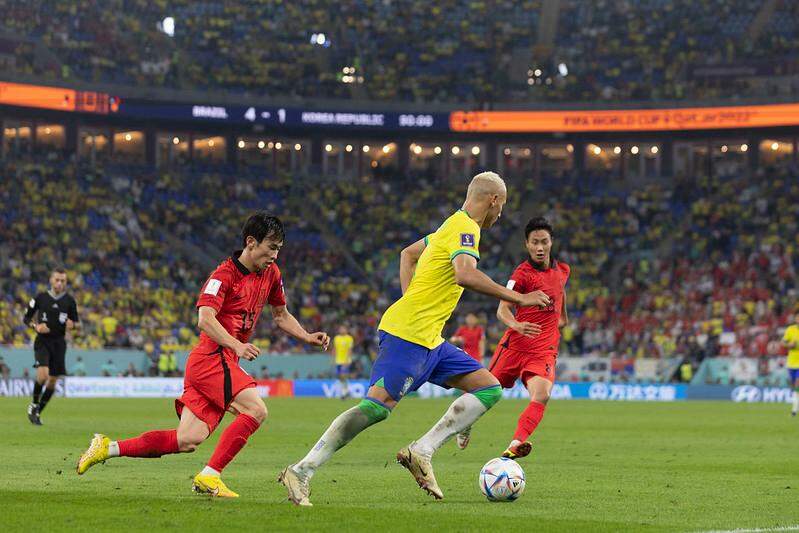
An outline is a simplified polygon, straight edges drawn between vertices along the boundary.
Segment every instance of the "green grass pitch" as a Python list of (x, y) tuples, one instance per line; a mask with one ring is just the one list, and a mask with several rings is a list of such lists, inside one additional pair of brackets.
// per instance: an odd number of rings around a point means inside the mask
[(55, 398), (43, 415), (44, 427), (30, 426), (25, 416), (26, 399), (0, 399), (0, 531), (109, 530), (258, 531), (695, 531), (799, 525), (799, 420), (789, 418), (787, 405), (693, 402), (663, 404), (574, 401), (553, 402), (536, 437), (533, 455), (521, 461), (527, 476), (526, 493), (514, 503), (490, 503), (481, 496), (476, 482), (480, 466), (503, 451), (524, 403), (518, 400), (503, 400), (476, 425), (470, 448), (459, 452), (451, 441), (433, 458), (437, 476), (446, 499), (436, 502), (419, 490), (408, 473), (394, 462), (395, 451), (428, 429), (447, 407), (448, 400), (405, 399), (387, 421), (368, 430), (340, 452), (312, 481), (313, 509), (290, 506), (276, 478), (281, 468), (304, 455), (335, 415), (355, 402), (323, 399), (268, 399), (270, 418), (223, 474), (225, 481), (243, 497), (235, 501), (212, 500), (190, 492), (190, 479), (209, 457), (219, 432), (194, 453), (154, 459), (114, 459), (78, 478), (73, 466), (94, 432), (103, 432), (114, 438), (134, 436), (147, 429), (170, 428), (176, 423), (171, 400), (77, 399)]

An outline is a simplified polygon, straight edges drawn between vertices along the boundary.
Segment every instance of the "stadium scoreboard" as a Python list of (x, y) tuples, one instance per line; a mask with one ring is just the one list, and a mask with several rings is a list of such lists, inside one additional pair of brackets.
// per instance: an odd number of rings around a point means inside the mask
[(204, 102), (176, 103), (115, 96), (101, 92), (5, 82), (0, 82), (0, 105), (46, 109), (66, 112), (99, 114), (149, 121), (155, 120), (223, 124), (242, 126), (249, 124), (277, 129), (327, 129), (339, 131), (377, 132), (424, 131), (443, 133), (548, 133), (641, 132), (740, 129), (779, 127), (799, 127), (799, 103), (756, 105), (646, 109), (487, 111), (464, 111), (421, 113), (406, 111), (332, 109), (328, 108), (232, 105)]

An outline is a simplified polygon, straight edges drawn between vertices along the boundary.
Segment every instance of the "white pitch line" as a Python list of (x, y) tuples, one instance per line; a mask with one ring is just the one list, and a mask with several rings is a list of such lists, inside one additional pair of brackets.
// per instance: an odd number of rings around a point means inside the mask
[(792, 525), (788, 526), (781, 526), (766, 528), (761, 528), (745, 529), (743, 528), (727, 530), (715, 530), (699, 532), (700, 533), (761, 533), (780, 532), (799, 531), (799, 525)]

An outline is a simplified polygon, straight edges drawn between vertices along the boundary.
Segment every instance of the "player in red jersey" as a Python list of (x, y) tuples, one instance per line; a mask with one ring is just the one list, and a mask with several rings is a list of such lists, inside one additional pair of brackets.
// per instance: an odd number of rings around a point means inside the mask
[(477, 317), (472, 313), (468, 313), (465, 319), (465, 324), (459, 327), (450, 339), (453, 344), (462, 346), (464, 351), (478, 362), (482, 364), (485, 351), (485, 336), (484, 329), (479, 325)]
[(516, 307), (514, 314), (513, 304), (500, 302), (496, 315), (508, 328), (499, 343), (488, 368), (504, 388), (512, 388), (517, 379), (521, 379), (530, 394), (530, 402), (519, 418), (516, 430), (508, 447), (502, 455), (514, 459), (528, 455), (533, 447), (527, 440), (542, 420), (555, 378), (555, 369), (561, 330), (568, 322), (565, 300), (565, 286), (570, 273), (570, 266), (551, 257), (553, 230), (546, 218), (538, 217), (530, 220), (525, 229), (525, 242), (530, 258), (517, 266), (507, 284), (508, 288), (523, 294), (540, 291), (549, 296), (551, 304), (546, 307)]
[(254, 379), (239, 366), (240, 358), (254, 360), (261, 350), (249, 341), (263, 307), (268, 303), (276, 324), (285, 332), (301, 341), (327, 349), (329, 338), (325, 332), (308, 333), (287, 309), (280, 270), (275, 262), (284, 240), (284, 229), (279, 219), (261, 211), (248, 218), (242, 230), (243, 247), (218, 266), (204, 284), (197, 302), (200, 339), (190, 354), (186, 366), (183, 395), (174, 402), (180, 420), (177, 429), (149, 431), (135, 438), (113, 441), (101, 434), (96, 434), (88, 449), (79, 459), (77, 470), (81, 475), (93, 465), (116, 456), (153, 458), (168, 454), (192, 452), (214, 431), (227, 410), (237, 416), (224, 431), (211, 458), (204, 469), (193, 478), (193, 491), (223, 497), (239, 497), (220, 480), (220, 474), (268, 416), (265, 404), (258, 394)]
[[(484, 330), (479, 324), (477, 318), (472, 312), (466, 315), (465, 324), (459, 327), (450, 339), (451, 343), (462, 346), (464, 351), (482, 365), (485, 352), (485, 335)], [(457, 446), (461, 449), (465, 449), (469, 444), (471, 428), (468, 428), (457, 434), (456, 439)]]
[(502, 338), (489, 365), (489, 369), (505, 389), (512, 387), (517, 379), (521, 379), (530, 394), (530, 403), (521, 414), (512, 441), (502, 456), (513, 458), (524, 457), (530, 453), (532, 446), (527, 440), (542, 420), (555, 378), (555, 370), (561, 330), (568, 322), (565, 300), (565, 287), (570, 274), (569, 264), (556, 261), (551, 255), (553, 228), (544, 217), (530, 219), (525, 229), (525, 242), (530, 258), (515, 269), (506, 287), (521, 293), (542, 291), (548, 295), (552, 303), (546, 307), (515, 308), (515, 314), (511, 304), (500, 302), (496, 315), (508, 328)]

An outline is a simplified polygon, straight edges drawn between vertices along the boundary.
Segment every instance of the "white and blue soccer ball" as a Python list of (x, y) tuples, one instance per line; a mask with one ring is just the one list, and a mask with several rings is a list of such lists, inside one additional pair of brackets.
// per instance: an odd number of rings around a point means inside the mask
[(499, 457), (491, 460), (483, 466), (480, 472), (478, 481), (481, 491), (489, 501), (514, 501), (521, 496), (525, 488), (525, 473), (517, 462), (509, 458)]

